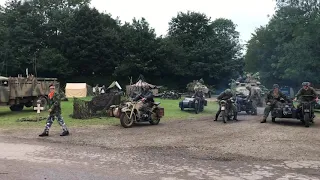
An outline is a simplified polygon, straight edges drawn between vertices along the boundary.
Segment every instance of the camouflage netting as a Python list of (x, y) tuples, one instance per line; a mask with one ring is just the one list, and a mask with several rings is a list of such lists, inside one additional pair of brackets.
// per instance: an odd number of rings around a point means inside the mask
[[(92, 101), (87, 101), (76, 98), (74, 98), (73, 105), (73, 111), (72, 118), (79, 119), (85, 119), (102, 116), (106, 113), (106, 110), (110, 108), (111, 105), (119, 105), (121, 100), (121, 95), (117, 93), (107, 93), (105, 94), (100, 95), (93, 97)], [(99, 111), (103, 113), (98, 113)]]

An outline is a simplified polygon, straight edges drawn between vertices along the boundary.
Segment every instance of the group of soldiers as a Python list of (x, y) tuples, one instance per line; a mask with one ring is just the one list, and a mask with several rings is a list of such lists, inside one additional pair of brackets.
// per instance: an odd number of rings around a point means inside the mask
[[(60, 136), (66, 136), (70, 134), (61, 114), (61, 109), (60, 98), (59, 94), (55, 90), (55, 86), (50, 84), (50, 92), (48, 96), (49, 100), (49, 104), (50, 108), (48, 109), (49, 114), (44, 131), (38, 136), (43, 137), (49, 135), (49, 130), (56, 116), (59, 123), (62, 128), (63, 132)], [(279, 84), (274, 84), (272, 90), (267, 94), (266, 99), (266, 105), (261, 123), (265, 123), (267, 118), (270, 113), (278, 104), (281, 98), (288, 101), (289, 100), (279, 89)], [(143, 111), (147, 111), (147, 109), (152, 107), (153, 103), (154, 103), (153, 94), (149, 86), (143, 87), (143, 91), (134, 98), (133, 99), (134, 101), (141, 100), (145, 103), (142, 108)], [(296, 95), (294, 100), (297, 101), (299, 99), (305, 101), (309, 99), (304, 99), (303, 95), (308, 95), (313, 97), (314, 99), (317, 98), (317, 94), (314, 88), (310, 87), (310, 82), (303, 82), (301, 88)], [(252, 101), (253, 106), (255, 109), (255, 114), (257, 113), (256, 109), (257, 99), (257, 93), (255, 89), (248, 86), (247, 88), (250, 92), (247, 98)], [(226, 89), (225, 91), (220, 94), (217, 98), (217, 100), (228, 99), (232, 98), (234, 95), (230, 89)], [(202, 100), (204, 97), (203, 92), (199, 89), (195, 89), (195, 94), (192, 96), (195, 98), (199, 98)], [(234, 103), (231, 106), (233, 110), (234, 114), (234, 120), (237, 120), (237, 109)], [(216, 121), (221, 111), (221, 107), (220, 105), (218, 111), (216, 114), (214, 121)], [(300, 103), (297, 105), (298, 113), (301, 113), (301, 105)]]
[[(274, 83), (272, 91), (271, 89), (266, 96), (266, 106), (264, 110), (264, 114), (261, 123), (265, 123), (267, 118), (271, 111), (278, 106), (281, 98), (285, 100), (286, 101), (290, 101), (290, 99), (284, 94), (279, 90), (279, 85)], [(309, 82), (302, 82), (302, 87), (298, 92), (295, 97), (294, 101), (308, 101), (311, 99), (302, 96), (306, 95), (311, 96), (312, 96), (314, 101), (317, 97), (317, 94), (314, 88), (311, 87)], [(255, 115), (257, 114), (257, 105), (259, 98), (259, 94), (256, 89), (253, 88), (249, 86), (245, 87), (249, 90), (249, 94), (247, 98), (248, 101), (249, 99), (252, 103), (252, 107)], [(222, 100), (226, 100), (232, 98), (234, 95), (230, 89), (226, 89), (225, 91), (220, 94), (217, 98), (218, 101)], [(234, 120), (237, 120), (237, 110), (236, 105), (232, 103), (231, 107), (234, 113)], [(221, 111), (221, 106), (219, 106), (219, 110), (216, 114), (214, 121), (217, 121), (217, 119)], [(297, 108), (297, 114), (301, 113), (301, 103), (298, 103)]]

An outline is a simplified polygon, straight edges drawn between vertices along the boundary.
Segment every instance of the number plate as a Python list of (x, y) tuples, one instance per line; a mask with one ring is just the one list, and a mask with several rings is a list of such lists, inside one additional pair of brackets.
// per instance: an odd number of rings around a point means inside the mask
[(225, 109), (224, 105), (222, 108), (221, 106), (221, 110), (225, 110)]
[(310, 110), (309, 109), (305, 109), (304, 112), (310, 112)]

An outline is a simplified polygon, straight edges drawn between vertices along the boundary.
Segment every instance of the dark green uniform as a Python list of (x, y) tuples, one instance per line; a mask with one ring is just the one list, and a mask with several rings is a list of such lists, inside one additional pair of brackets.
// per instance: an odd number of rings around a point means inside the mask
[(277, 94), (274, 93), (274, 90), (273, 90), (269, 91), (269, 92), (266, 97), (266, 103), (270, 102), (270, 105), (267, 104), (264, 111), (263, 121), (261, 122), (265, 122), (270, 112), (276, 107), (277, 107), (278, 103), (280, 100), (282, 98), (286, 100), (287, 100), (287, 97), (279, 90)]
[[(216, 98), (219, 100), (227, 100), (233, 97), (233, 95), (230, 89), (228, 92), (227, 90), (223, 92)], [(237, 109), (234, 103), (233, 104), (232, 102), (231, 107), (234, 113), (234, 120), (237, 120)], [(221, 106), (219, 103), (219, 109), (217, 113), (216, 114), (215, 120), (213, 121), (217, 121), (218, 118), (220, 113), (221, 113)]]
[[(314, 88), (310, 87), (309, 86), (307, 90), (303, 88), (301, 88), (298, 92), (295, 97), (300, 101), (297, 107), (299, 108), (301, 106), (300, 103), (302, 101), (313, 101), (317, 96), (317, 94)], [(303, 95), (307, 95), (310, 97), (303, 97)]]

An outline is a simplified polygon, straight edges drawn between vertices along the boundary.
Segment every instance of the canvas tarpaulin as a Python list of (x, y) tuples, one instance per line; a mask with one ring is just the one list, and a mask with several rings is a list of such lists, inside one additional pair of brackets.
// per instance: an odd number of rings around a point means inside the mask
[(66, 86), (65, 90), (65, 94), (67, 98), (74, 97), (86, 97), (87, 95), (87, 84), (85, 83), (67, 83)]

